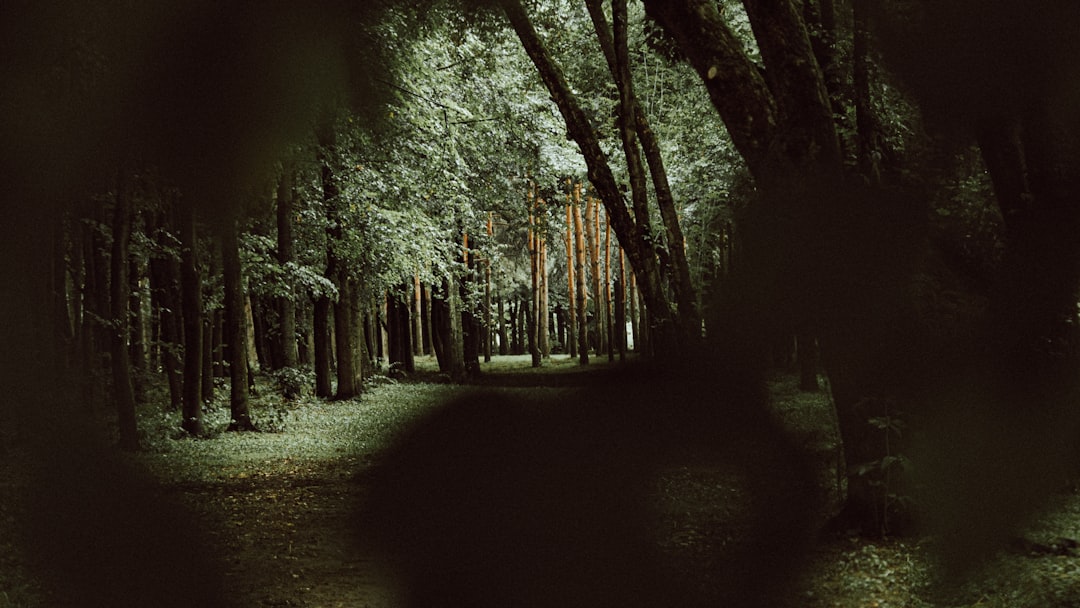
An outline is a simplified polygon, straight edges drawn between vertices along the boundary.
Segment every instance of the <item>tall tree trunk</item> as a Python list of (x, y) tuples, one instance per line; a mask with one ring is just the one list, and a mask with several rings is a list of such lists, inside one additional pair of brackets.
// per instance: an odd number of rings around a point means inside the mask
[(344, 233), (338, 208), (342, 204), (333, 166), (337, 145), (331, 114), (323, 116), (317, 134), (321, 167), (322, 200), (327, 210), (328, 225), (326, 230), (327, 256), (326, 277), (335, 283), (338, 290), (338, 297), (334, 304), (334, 339), (336, 356), (337, 386), (335, 399), (349, 399), (360, 393), (361, 381), (356, 364), (358, 358), (356, 354), (357, 346), (353, 340), (354, 333), (351, 311), (353, 307), (353, 285), (349, 273), (338, 252), (338, 248), (343, 246)]
[(129, 296), (130, 348), (131, 373), (135, 402), (140, 403), (146, 403), (146, 383), (148, 379), (148, 339), (146, 329), (146, 321), (143, 312), (144, 303), (143, 288), (141, 280), (143, 273), (141, 262), (133, 258), (129, 262), (128, 276), (129, 284)]
[(118, 415), (120, 448), (131, 451), (140, 448), (135, 413), (135, 401), (128, 347), (130, 324), (129, 244), (131, 235), (132, 207), (129, 177), (122, 172), (115, 199), (114, 215), (112, 223), (113, 238), (111, 262), (111, 302), (112, 310), (111, 321), (113, 330), (110, 349), (113, 386), (113, 393)]
[(667, 237), (667, 251), (662, 256), (670, 261), (671, 282), (678, 308), (679, 337), (682, 342), (696, 341), (700, 336), (700, 314), (697, 309), (696, 294), (691, 281), (689, 266), (685, 253), (685, 241), (667, 176), (659, 143), (635, 94), (629, 62), (628, 41), (628, 18), (626, 0), (613, 0), (612, 5), (612, 17), (613, 27), (609, 30), (600, 0), (587, 0), (587, 5), (604, 54), (620, 95), (619, 114), (621, 135), (629, 169), (631, 187), (641, 191), (634, 195), (635, 216), (639, 225), (649, 229), (645, 180), (641, 157), (644, 152)]
[(314, 302), (313, 313), (314, 369), (316, 382), (315, 391), (316, 397), (329, 398), (333, 394), (331, 382), (330, 317), (331, 302), (328, 296), (321, 296)]
[(577, 355), (576, 330), (577, 308), (575, 294), (574, 233), (573, 206), (572, 195), (573, 187), (568, 177), (567, 184), (568, 188), (566, 210), (566, 234), (565, 239), (567, 275), (568, 281), (567, 287), (568, 291), (567, 305), (569, 320), (567, 331), (567, 341), (569, 357), (574, 359)]
[(618, 248), (618, 277), (615, 290), (616, 305), (615, 303), (616, 331), (620, 360), (625, 360), (627, 349), (626, 316), (626, 301), (627, 293), (626, 286), (627, 274), (625, 269), (624, 258), (621, 248)]
[(230, 408), (231, 420), (228, 431), (249, 431), (256, 430), (250, 416), (249, 385), (248, 336), (245, 309), (246, 298), (243, 288), (236, 218), (227, 218), (222, 223), (220, 229), (220, 238), (224, 291), (224, 303), (226, 322), (226, 342), (228, 346), (230, 378)]
[(460, 285), (457, 280), (451, 277), (447, 279), (445, 284), (447, 321), (448, 329), (447, 335), (448, 339), (446, 346), (449, 371), (451, 378), (458, 382), (466, 378), (467, 373), (464, 349), (464, 337)]
[[(294, 199), (293, 182), (293, 167), (286, 162), (277, 189), (276, 223), (277, 227), (277, 259), (279, 264), (286, 266), (294, 261), (295, 255), (293, 232)], [(288, 293), (277, 298), (280, 334), (278, 338), (282, 365), (287, 368), (297, 367), (298, 361), (296, 322), (296, 308), (290, 284)]]
[(423, 351), (425, 355), (432, 355), (434, 351), (432, 342), (433, 330), (432, 317), (431, 319), (432, 309), (432, 285), (426, 283), (422, 285), (423, 296), (422, 301), (422, 323), (423, 345)]
[(637, 291), (636, 276), (632, 270), (628, 273), (629, 277), (629, 290), (627, 300), (629, 307), (629, 315), (631, 326), (631, 335), (633, 342), (635, 352), (640, 352), (642, 341), (642, 331), (638, 306), (639, 297)]
[(204, 432), (202, 417), (202, 404), (201, 395), (203, 344), (202, 319), (203, 315), (202, 292), (197, 256), (198, 246), (196, 232), (194, 207), (190, 204), (181, 205), (179, 216), (179, 234), (181, 247), (180, 270), (181, 295), (183, 314), (184, 350), (182, 428), (193, 436), (202, 436)]
[(586, 204), (584, 218), (585, 241), (587, 252), (587, 262), (589, 266), (589, 275), (592, 284), (591, 288), (596, 340), (594, 346), (596, 354), (600, 355), (606, 348), (606, 324), (604, 320), (604, 314), (602, 298), (599, 252), (599, 202), (591, 196), (586, 196)]
[(352, 398), (359, 394), (362, 384), (358, 362), (359, 358), (357, 353), (358, 347), (354, 340), (355, 332), (352, 311), (354, 307), (355, 287), (352, 280), (343, 275), (340, 279), (338, 300), (334, 303), (334, 336), (336, 347), (337, 379), (338, 383), (335, 398), (340, 400)]
[(587, 297), (584, 267), (585, 263), (585, 252), (584, 225), (582, 215), (580, 197), (580, 185), (576, 185), (574, 192), (574, 221), (575, 243), (575, 273), (577, 277), (576, 302), (578, 325), (578, 348), (579, 364), (584, 365), (589, 364), (589, 343), (587, 313)]
[(540, 238), (539, 268), (540, 274), (540, 296), (538, 329), (541, 355), (544, 359), (550, 357), (551, 352), (550, 339), (550, 326), (549, 295), (547, 265), (547, 255), (546, 238)]
[(606, 326), (606, 333), (608, 337), (607, 346), (609, 361), (614, 361), (616, 342), (613, 314), (611, 279), (611, 265), (610, 261), (611, 249), (611, 231), (609, 222), (605, 222), (604, 250), (603, 255), (604, 277), (603, 283), (604, 289), (604, 302)]
[(641, 290), (653, 312), (664, 353), (673, 353), (677, 350), (676, 313), (664, 292), (659, 263), (651, 244), (653, 240), (647, 229), (637, 223), (628, 210), (623, 196), (591, 123), (540, 39), (519, 0), (501, 0), (500, 4), (563, 117), (570, 137), (577, 143), (586, 161), (590, 180), (611, 216), (611, 222), (619, 241), (625, 248), (631, 265), (644, 283)]
[(409, 295), (411, 290), (409, 284), (402, 284), (396, 293), (392, 292), (387, 292), (387, 322), (389, 333), (389, 347), (388, 360), (391, 365), (397, 364), (402, 371), (409, 372), (415, 371), (412, 344), (412, 330), (413, 326), (409, 303), (412, 299)]
[[(483, 260), (484, 272), (484, 309), (483, 332), (484, 342), (483, 353), (485, 362), (490, 362), (492, 357), (494, 330), (492, 310), (492, 267), (490, 255)], [(493, 242), (494, 236), (494, 224), (493, 213), (489, 212), (487, 218), (486, 231), (489, 242)]]
[[(411, 329), (412, 331), (412, 347), (414, 356), (418, 356), (424, 354), (423, 341), (423, 306), (422, 301), (423, 293), (419, 271), (414, 273), (414, 278), (412, 288), (412, 298), (410, 299), (411, 309), (410, 313), (413, 325)], [(487, 354), (487, 358), (490, 359), (490, 348)]]
[[(176, 296), (181, 292), (179, 277), (180, 270), (178, 261), (167, 253), (150, 258), (150, 273), (153, 299), (158, 303), (155, 307), (159, 318), (161, 363), (169, 388), (170, 409), (180, 412), (183, 402), (182, 390), (183, 383), (181, 351), (183, 346), (180, 324), (180, 315), (181, 305)], [(159, 247), (164, 248), (165, 244), (159, 241), (164, 239), (165, 230), (158, 231)]]
[(470, 291), (469, 282), (474, 280), (474, 257), (470, 249), (468, 233), (463, 231), (463, 263), (465, 271), (459, 282), (459, 299), (461, 314), (461, 323), (463, 356), (466, 376), (470, 378), (476, 377), (480, 370), (480, 325), (479, 320), (472, 307), (467, 302), (467, 296)]
[(528, 336), (527, 343), (531, 359), (532, 367), (541, 367), (541, 352), (539, 344), (540, 268), (539, 238), (537, 231), (536, 220), (537, 196), (535, 184), (530, 183), (527, 199), (529, 204), (527, 242), (530, 264), (530, 294), (529, 313), (526, 318), (528, 326), (527, 332)]
[(215, 357), (224, 352), (221, 346), (222, 339), (222, 325), (221, 312), (219, 308), (213, 312), (208, 312), (203, 315), (202, 324), (201, 359), (202, 365), (201, 395), (203, 403), (210, 403), (214, 402), (216, 392), (215, 379), (217, 375), (215, 371)]

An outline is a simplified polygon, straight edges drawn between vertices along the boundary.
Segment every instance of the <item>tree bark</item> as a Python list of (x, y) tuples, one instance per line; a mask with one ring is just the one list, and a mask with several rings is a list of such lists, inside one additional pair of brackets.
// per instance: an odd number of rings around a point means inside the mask
[[(645, 184), (638, 144), (645, 155), (667, 237), (667, 251), (678, 314), (680, 341), (691, 342), (700, 338), (700, 314), (697, 310), (696, 293), (691, 281), (689, 266), (685, 253), (685, 241), (667, 176), (659, 143), (635, 94), (629, 60), (627, 36), (628, 22), (626, 0), (614, 0), (612, 4), (613, 29), (609, 32), (600, 0), (587, 0), (587, 5), (604, 54), (620, 95), (619, 115), (621, 132), (631, 178), (631, 187), (644, 188)], [(642, 214), (648, 227), (646, 191), (642, 189), (640, 196), (635, 195), (635, 205), (637, 221), (641, 226)]]
[(242, 280), (236, 218), (228, 218), (223, 221), (220, 229), (226, 334), (226, 342), (228, 346), (230, 379), (230, 409), (231, 419), (228, 431), (252, 431), (256, 429), (250, 417), (249, 394), (249, 369), (245, 304), (246, 299)]
[(179, 214), (179, 233), (181, 250), (180, 265), (181, 300), (183, 312), (184, 347), (182, 428), (192, 436), (202, 436), (204, 432), (202, 418), (201, 384), (202, 378), (202, 346), (203, 342), (202, 325), (202, 287), (197, 262), (197, 244), (194, 207), (189, 204), (181, 206)]
[[(418, 356), (423, 354), (422, 305), (422, 290), (419, 272), (415, 272), (411, 293), (410, 303), (411, 307), (410, 313), (413, 325), (411, 329), (412, 333), (412, 347), (414, 356)], [(487, 299), (490, 295), (490, 280), (489, 279), (486, 295)], [(490, 360), (490, 348), (485, 354), (487, 359)]]
[(541, 367), (541, 352), (539, 344), (540, 268), (539, 239), (536, 226), (536, 215), (537, 200), (535, 184), (530, 184), (527, 198), (529, 206), (527, 244), (530, 263), (530, 296), (529, 313), (527, 317), (527, 341), (532, 367)]
[(568, 178), (567, 185), (570, 190), (567, 194), (566, 217), (566, 234), (565, 238), (567, 275), (568, 281), (567, 289), (568, 289), (567, 305), (569, 320), (567, 328), (567, 344), (569, 357), (574, 359), (577, 355), (576, 333), (577, 307), (575, 293), (575, 289), (574, 234), (574, 228), (572, 192), (573, 188)]
[(587, 202), (585, 209), (584, 223), (588, 256), (587, 260), (592, 286), (594, 323), (596, 328), (595, 352), (597, 356), (606, 351), (607, 337), (605, 315), (605, 310), (603, 304), (603, 293), (602, 276), (600, 268), (600, 238), (599, 215), (599, 202), (592, 197), (586, 196)]
[(146, 393), (146, 383), (148, 379), (148, 338), (146, 330), (146, 320), (143, 312), (144, 302), (142, 284), (143, 267), (139, 260), (132, 258), (129, 263), (129, 306), (131, 375), (133, 386), (134, 396), (136, 403), (145, 403), (147, 398)]
[(506, 324), (505, 298), (498, 296), (497, 301), (498, 327), (499, 347), (498, 349), (499, 355), (507, 355), (510, 347)]
[(587, 313), (587, 298), (585, 274), (585, 253), (584, 224), (582, 216), (580, 197), (580, 185), (576, 185), (574, 192), (574, 206), (575, 256), (575, 273), (577, 277), (576, 302), (578, 325), (577, 329), (578, 335), (578, 355), (580, 365), (587, 365), (589, 361), (589, 343)]
[(331, 371), (330, 318), (331, 302), (328, 296), (320, 296), (315, 302), (313, 308), (313, 339), (315, 383), (315, 396), (323, 398), (330, 398), (333, 394), (331, 379)]
[(577, 143), (586, 161), (589, 178), (608, 211), (619, 242), (624, 246), (631, 265), (644, 283), (642, 293), (652, 310), (664, 353), (674, 353), (677, 349), (676, 320), (675, 313), (662, 288), (663, 281), (649, 233), (632, 218), (591, 123), (540, 39), (519, 0), (501, 0), (500, 4), (566, 122), (569, 136)]
[(112, 223), (113, 239), (111, 261), (111, 279), (110, 288), (112, 335), (110, 351), (114, 398), (118, 415), (120, 448), (131, 452), (140, 448), (135, 413), (136, 404), (132, 382), (128, 343), (130, 324), (129, 244), (131, 233), (132, 206), (129, 177), (123, 173), (120, 178), (114, 204), (114, 215)]
[(542, 358), (549, 358), (551, 353), (550, 340), (550, 322), (548, 276), (546, 271), (547, 263), (547, 255), (546, 238), (541, 237), (539, 247), (539, 266), (540, 292), (538, 332), (539, 336), (539, 348)]
[[(179, 263), (168, 253), (152, 257), (150, 261), (150, 272), (153, 298), (157, 303), (156, 310), (159, 318), (161, 363), (169, 388), (170, 409), (180, 412), (183, 402), (182, 390), (183, 382), (181, 353), (183, 345), (179, 319), (181, 306), (176, 296), (180, 292), (179, 271)], [(159, 242), (159, 247), (165, 245)], [(164, 234), (163, 230), (158, 234)]]
[(201, 397), (204, 404), (212, 403), (215, 398), (215, 358), (222, 354), (222, 325), (221, 312), (219, 308), (213, 312), (206, 312), (203, 316), (202, 322), (201, 360), (202, 364)]

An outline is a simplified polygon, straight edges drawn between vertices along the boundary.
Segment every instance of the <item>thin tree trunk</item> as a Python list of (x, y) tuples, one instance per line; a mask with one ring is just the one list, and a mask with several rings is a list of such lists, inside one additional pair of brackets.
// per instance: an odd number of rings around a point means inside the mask
[(183, 314), (184, 346), (182, 428), (192, 436), (202, 436), (204, 432), (202, 420), (202, 406), (201, 393), (203, 344), (202, 323), (202, 291), (197, 258), (197, 244), (194, 207), (190, 204), (182, 205), (179, 215), (179, 232), (181, 247), (180, 272), (181, 294)]
[(313, 325), (315, 388), (316, 397), (327, 398), (332, 397), (333, 391), (331, 382), (330, 319), (331, 300), (325, 296), (321, 296), (315, 301), (313, 309)]
[(505, 300), (500, 295), (497, 299), (498, 333), (499, 344), (498, 351), (500, 355), (507, 355), (509, 352), (509, 342), (506, 324), (506, 319)]
[(626, 314), (627, 314), (626, 305), (627, 291), (626, 286), (627, 276), (622, 249), (618, 247), (618, 283), (616, 289), (616, 332), (618, 336), (618, 345), (620, 360), (625, 360), (627, 351)]
[(652, 237), (644, 227), (637, 224), (626, 207), (625, 201), (593, 127), (535, 30), (519, 0), (501, 0), (500, 4), (563, 117), (570, 136), (578, 144), (589, 168), (589, 178), (610, 214), (613, 228), (626, 250), (631, 265), (645, 282), (642, 291), (652, 309), (663, 338), (661, 342), (665, 351), (673, 353), (677, 348), (676, 320), (675, 311), (663, 290), (663, 285), (658, 261), (652, 247)]
[(422, 323), (423, 345), (423, 353), (426, 355), (433, 355), (433, 350), (432, 337), (433, 333), (432, 314), (432, 295), (431, 291), (432, 287), (430, 284), (422, 284), (423, 295), (422, 300)]
[[(419, 272), (414, 272), (414, 278), (412, 287), (411, 310), (411, 318), (413, 323), (412, 330), (412, 346), (413, 354), (418, 356), (423, 354), (422, 304), (422, 290)], [(486, 354), (488, 361), (490, 358), (490, 349)]]
[(586, 196), (586, 202), (584, 223), (589, 269), (589, 274), (592, 284), (593, 311), (596, 330), (596, 341), (594, 346), (597, 356), (606, 350), (606, 326), (602, 298), (599, 247), (599, 201), (591, 196)]
[(629, 314), (631, 326), (631, 335), (633, 340), (635, 352), (641, 352), (642, 336), (642, 331), (638, 306), (638, 298), (636, 282), (636, 275), (632, 270), (629, 274), (629, 292), (627, 297), (627, 301), (629, 305)]
[(248, 336), (245, 309), (246, 298), (243, 290), (236, 219), (228, 218), (222, 222), (220, 234), (224, 291), (224, 302), (226, 322), (226, 341), (228, 345), (230, 378), (230, 408), (231, 420), (228, 431), (247, 431), (256, 430), (250, 416), (249, 396), (250, 392), (249, 385)]
[(457, 280), (451, 277), (446, 280), (448, 337), (447, 351), (451, 378), (457, 381), (464, 380), (467, 374), (464, 347), (464, 339), (462, 323), (462, 312), (460, 286)]
[(113, 386), (113, 393), (118, 415), (120, 448), (131, 451), (140, 448), (135, 413), (136, 406), (132, 379), (128, 343), (130, 320), (129, 247), (131, 233), (132, 209), (130, 186), (127, 176), (122, 174), (115, 199), (114, 217), (112, 222), (113, 238), (111, 264), (111, 280), (112, 332), (111, 363)]
[(568, 291), (567, 304), (569, 319), (567, 330), (567, 341), (569, 357), (573, 358), (577, 356), (576, 330), (577, 310), (575, 295), (574, 231), (572, 188), (569, 178), (567, 182), (568, 189), (566, 211), (566, 234), (565, 238)]
[(538, 329), (539, 337), (539, 348), (542, 358), (550, 358), (551, 351), (550, 342), (549, 299), (548, 278), (546, 269), (547, 265), (547, 255), (546, 238), (540, 238), (539, 251), (539, 260), (540, 296)]
[[(489, 256), (483, 260), (485, 281), (484, 286), (484, 301), (483, 305), (484, 309), (483, 332), (483, 353), (485, 362), (490, 362), (492, 358), (493, 324), (492, 321), (492, 275), (491, 260)], [(486, 226), (488, 239), (492, 242), (494, 235), (493, 214), (489, 211)]]
[(180, 304), (175, 296), (180, 290), (178, 261), (171, 257), (161, 257), (155, 256), (150, 259), (150, 272), (153, 298), (157, 303), (156, 309), (159, 320), (160, 336), (161, 365), (165, 374), (169, 388), (170, 410), (180, 411), (183, 403), (182, 388), (183, 378), (181, 353), (182, 341), (179, 322)]
[(589, 362), (589, 350), (587, 312), (586, 308), (587, 302), (586, 284), (584, 271), (585, 259), (585, 250), (584, 229), (580, 199), (580, 185), (575, 185), (574, 195), (575, 265), (575, 271), (577, 278), (576, 302), (578, 325), (578, 349), (579, 363), (586, 366)]
[(530, 262), (530, 294), (529, 313), (526, 319), (528, 326), (528, 349), (531, 356), (532, 367), (541, 367), (541, 353), (539, 344), (540, 270), (539, 239), (536, 226), (536, 215), (537, 200), (535, 184), (530, 184), (527, 198), (529, 206), (527, 243)]
[(606, 327), (606, 331), (608, 338), (607, 346), (609, 361), (614, 361), (616, 336), (614, 334), (614, 327), (611, 282), (611, 266), (610, 262), (611, 246), (611, 231), (609, 222), (605, 222), (605, 231), (603, 261), (604, 267), (604, 278), (603, 282), (604, 290), (604, 300)]
[(202, 363), (201, 397), (204, 403), (212, 403), (215, 398), (215, 349), (220, 353), (221, 333), (221, 327), (220, 311), (215, 311), (215, 313), (205, 314), (202, 320), (202, 332), (203, 337), (201, 342), (202, 354), (201, 358)]
[(142, 266), (137, 259), (132, 258), (129, 263), (129, 311), (130, 333), (130, 350), (131, 372), (135, 403), (146, 403), (146, 382), (148, 378), (148, 342), (145, 322), (144, 307), (143, 288), (141, 280), (142, 274)]
[[(685, 254), (685, 242), (663, 161), (659, 143), (635, 94), (629, 62), (627, 37), (628, 21), (626, 0), (612, 0), (613, 29), (609, 29), (599, 0), (587, 0), (587, 5), (603, 50), (620, 95), (619, 113), (620, 119), (620, 132), (630, 178), (636, 221), (640, 230), (651, 232), (648, 212), (646, 183), (641, 155), (642, 150), (647, 162), (666, 233), (668, 249), (665, 256), (674, 275), (671, 282), (678, 308), (677, 322), (680, 342), (695, 341), (700, 337), (700, 314), (697, 310), (696, 295), (691, 281), (688, 261)], [(609, 355), (614, 353), (609, 344)]]

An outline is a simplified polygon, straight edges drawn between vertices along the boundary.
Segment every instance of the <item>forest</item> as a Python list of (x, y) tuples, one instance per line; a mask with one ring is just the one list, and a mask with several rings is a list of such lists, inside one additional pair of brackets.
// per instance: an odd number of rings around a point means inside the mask
[(0, 168), (0, 282), (0, 606), (1072, 606), (1080, 603), (1078, 458), (1080, 415), (1080, 7), (1061, 0), (582, 0), (466, 0), (263, 2), (15, 2), (0, 7)]

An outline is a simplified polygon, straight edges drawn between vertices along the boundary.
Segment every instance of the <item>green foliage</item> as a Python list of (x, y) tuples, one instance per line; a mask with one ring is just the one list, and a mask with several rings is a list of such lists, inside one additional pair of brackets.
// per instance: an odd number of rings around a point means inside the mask
[(880, 497), (881, 528), (880, 533), (884, 535), (896, 531), (898, 527), (909, 521), (913, 510), (916, 506), (911, 495), (904, 489), (912, 471), (912, 461), (897, 449), (908, 428), (902, 412), (890, 411), (890, 400), (880, 400), (885, 414), (867, 418), (867, 425), (880, 431), (884, 454), (880, 459), (854, 464), (853, 469), (854, 475), (864, 479), (869, 486), (877, 490)]
[(303, 395), (309, 387), (314, 386), (314, 373), (311, 369), (305, 368), (288, 367), (270, 372), (270, 375), (274, 382), (276, 388), (286, 400), (293, 400)]

